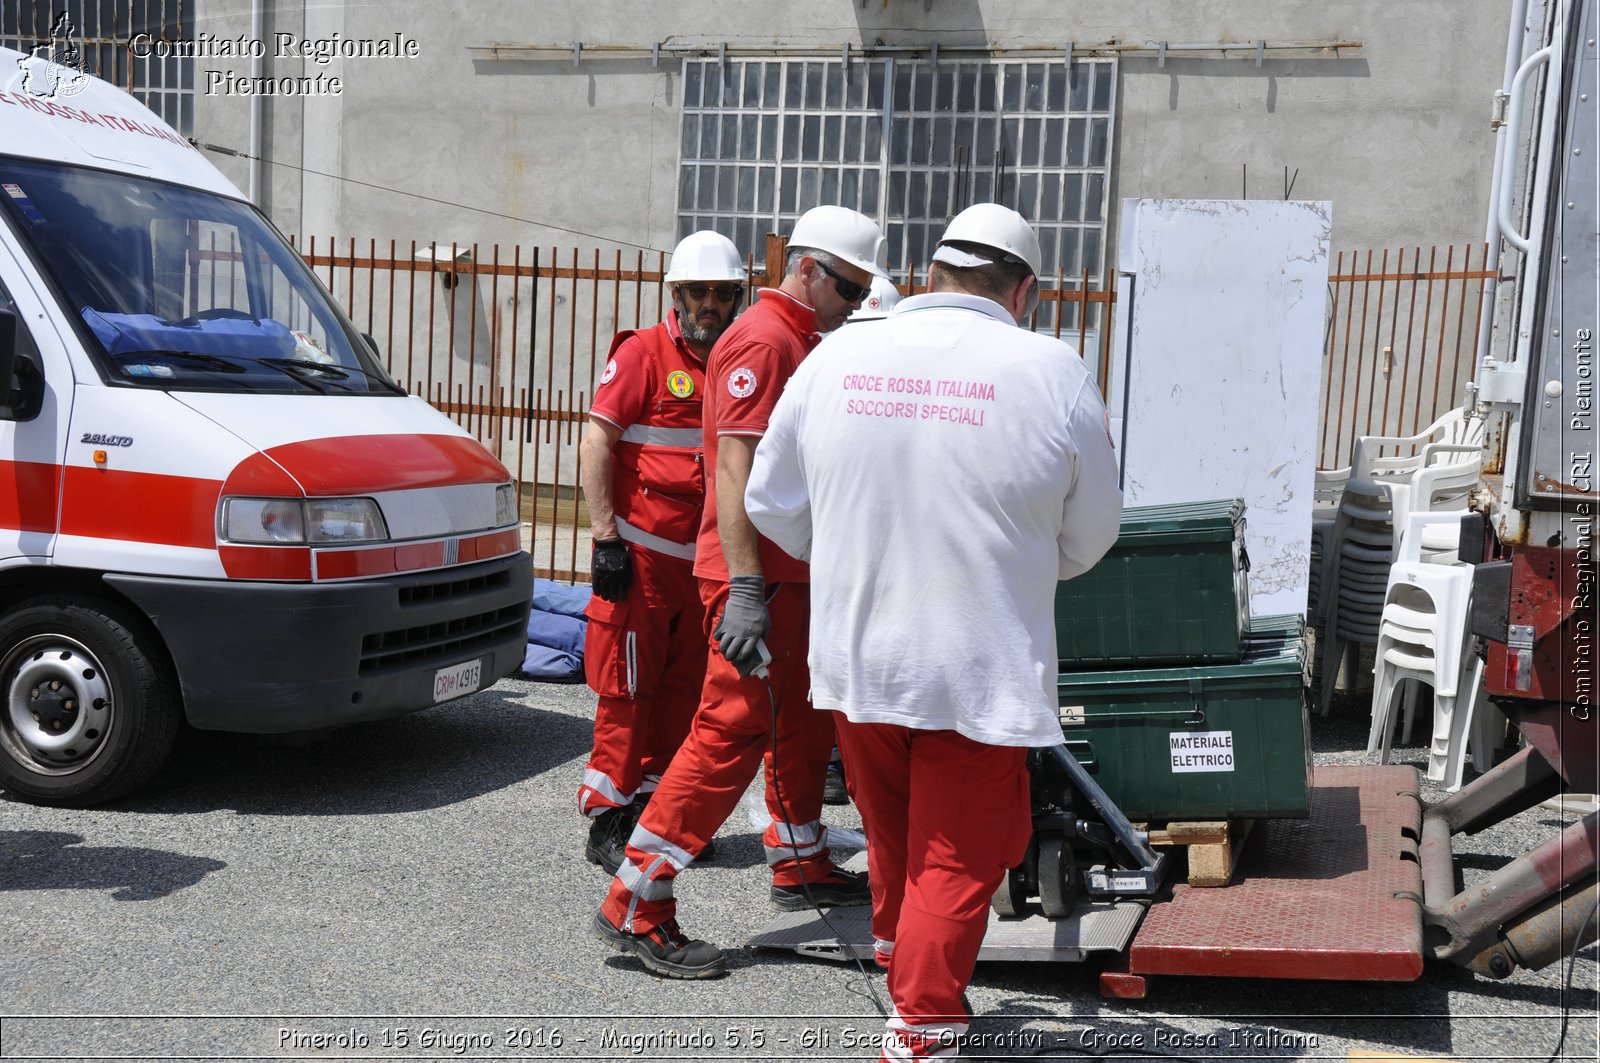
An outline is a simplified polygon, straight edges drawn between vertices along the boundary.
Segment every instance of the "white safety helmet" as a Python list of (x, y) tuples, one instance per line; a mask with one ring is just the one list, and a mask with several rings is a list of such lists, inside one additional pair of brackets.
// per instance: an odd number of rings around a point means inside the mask
[(837, 206), (818, 206), (804, 213), (796, 222), (789, 238), (789, 246), (795, 248), (810, 248), (826, 252), (877, 277), (888, 278), (888, 273), (883, 264), (886, 257), (886, 241), (875, 222), (856, 211)]
[(1037, 236), (1023, 217), (1015, 211), (995, 203), (981, 203), (968, 207), (951, 220), (940, 240), (940, 245), (932, 256), (934, 261), (943, 262), (961, 269), (990, 264), (992, 261), (946, 245), (953, 242), (973, 244), (996, 249), (1020, 260), (1028, 266), (1036, 278), (1041, 275), (1042, 255)]
[(743, 260), (734, 244), (721, 234), (708, 230), (701, 230), (690, 234), (678, 243), (672, 255), (670, 268), (663, 278), (668, 283), (733, 281), (744, 282), (747, 276)]
[(901, 298), (900, 292), (890, 279), (875, 276), (871, 281), (869, 293), (861, 305), (847, 320), (851, 322), (855, 322), (879, 319), (887, 316)]

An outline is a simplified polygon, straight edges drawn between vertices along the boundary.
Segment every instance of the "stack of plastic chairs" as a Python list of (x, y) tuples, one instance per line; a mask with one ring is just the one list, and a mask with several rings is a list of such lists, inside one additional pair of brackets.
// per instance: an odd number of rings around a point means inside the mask
[(1331, 556), (1328, 546), (1338, 514), (1339, 503), (1352, 469), (1347, 466), (1339, 470), (1316, 470), (1313, 500), (1310, 571), (1308, 595), (1308, 616), (1319, 616), (1321, 601), (1320, 595), (1331, 564)]
[[(1408, 437), (1361, 436), (1356, 445), (1349, 478), (1344, 485), (1332, 526), (1322, 537), (1316, 609), (1310, 613), (1318, 630), (1318, 657), (1321, 663), (1320, 712), (1327, 715), (1341, 669), (1353, 677), (1359, 646), (1377, 644), (1399, 528), (1409, 513), (1464, 507), (1466, 497), (1476, 486), (1482, 459), (1483, 419), (1459, 409), (1450, 411), (1422, 432)], [(1454, 539), (1430, 552), (1430, 556), (1454, 551)]]
[[(1373, 708), (1368, 753), (1381, 751), (1381, 763), (1388, 760), (1394, 727), (1395, 695), (1401, 693), (1403, 741), (1409, 741), (1418, 689), (1424, 685), (1432, 689), (1433, 720), (1426, 776), (1453, 791), (1460, 788), (1469, 745), (1477, 770), (1487, 770), (1504, 732), (1504, 720), (1482, 694), (1483, 661), (1471, 650), (1468, 621), (1473, 569), (1457, 560), (1442, 560), (1448, 550), (1427, 548), (1453, 538), (1458, 544), (1461, 521), (1474, 515), (1464, 510), (1414, 513), (1406, 519), (1383, 606), (1376, 655)], [(1441, 560), (1427, 561), (1430, 552)]]
[[(1307, 612), (1308, 624), (1316, 626), (1324, 608), (1323, 589), (1329, 585), (1332, 568), (1332, 553), (1330, 546), (1344, 488), (1350, 477), (1351, 467), (1334, 470), (1316, 470), (1314, 487)], [(1312, 640), (1312, 683), (1319, 683), (1325, 669), (1326, 638), (1320, 635)]]

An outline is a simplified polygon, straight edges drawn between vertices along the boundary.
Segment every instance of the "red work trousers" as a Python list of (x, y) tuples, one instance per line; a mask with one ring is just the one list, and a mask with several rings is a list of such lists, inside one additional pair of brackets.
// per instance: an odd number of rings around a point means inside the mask
[[(689, 734), (664, 776), (632, 835), (602, 911), (616, 925), (640, 934), (675, 917), (673, 885), (676, 874), (697, 856), (735, 807), (763, 761), (766, 769), (766, 804), (773, 821), (763, 838), (775, 885), (794, 885), (823, 878), (832, 868), (820, 819), (827, 764), (834, 741), (831, 714), (813, 709), (808, 700), (809, 589), (804, 583), (778, 583), (767, 586), (771, 628), (765, 641), (773, 658), (769, 670), (772, 699), (762, 679), (742, 676), (715, 648), (709, 650), (703, 695)], [(721, 615), (729, 587), (725, 582), (701, 580), (701, 596), (706, 605), (706, 642)], [(773, 761), (774, 698), (776, 702), (776, 767)]]
[(593, 749), (578, 792), (579, 811), (591, 817), (630, 802), (637, 794), (652, 790), (686, 737), (704, 684), (707, 643), (704, 631), (704, 608), (690, 562), (632, 546), (634, 577), (627, 598), (615, 603), (596, 598), (591, 601), (585, 643), (585, 674), (589, 685), (599, 696), (595, 717)]
[(880, 956), (889, 955), (888, 985), (894, 1007), (882, 1059), (903, 1060), (953, 1055), (954, 1038), (965, 1031), (969, 1021), (960, 998), (973, 972), (986, 927), (988, 905), (1005, 872), (1023, 861), (1032, 830), (1026, 748), (986, 745), (949, 730), (920, 730), (894, 725), (852, 722), (837, 713), (837, 734), (846, 769), (847, 784), (862, 817), (868, 840), (869, 875), (873, 898), (872, 928)]

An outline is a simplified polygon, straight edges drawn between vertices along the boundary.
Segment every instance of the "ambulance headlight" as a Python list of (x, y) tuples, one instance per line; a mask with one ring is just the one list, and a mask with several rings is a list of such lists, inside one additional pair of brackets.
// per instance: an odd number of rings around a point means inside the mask
[(517, 523), (519, 519), (516, 488), (510, 483), (497, 485), (495, 495), (496, 510), (495, 517), (495, 527), (504, 527)]
[(223, 499), (219, 525), (222, 540), (234, 543), (300, 545), (345, 545), (386, 540), (389, 535), (377, 503), (369, 498), (305, 499), (247, 498)]

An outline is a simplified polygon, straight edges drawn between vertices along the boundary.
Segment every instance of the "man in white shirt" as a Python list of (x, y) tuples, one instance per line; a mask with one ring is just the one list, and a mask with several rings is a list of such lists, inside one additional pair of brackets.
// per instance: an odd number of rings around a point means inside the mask
[(789, 553), (812, 563), (810, 667), (813, 705), (840, 713), (837, 729), (852, 792), (868, 834), (876, 960), (888, 968), (893, 1010), (883, 1060), (951, 1056), (970, 1019), (961, 1002), (983, 938), (989, 900), (1008, 868), (1021, 863), (1031, 832), (1026, 750), (1060, 743), (1053, 605), (1056, 582), (1089, 570), (1118, 538), (1122, 503), (1104, 403), (1081, 359), (1066, 343), (1019, 328), (1038, 304), (1038, 239), (1020, 215), (996, 204), (979, 204), (953, 219), (933, 257), (931, 293), (904, 299), (885, 320), (856, 324), (827, 338), (790, 380), (756, 453), (744, 504), (755, 527)]

